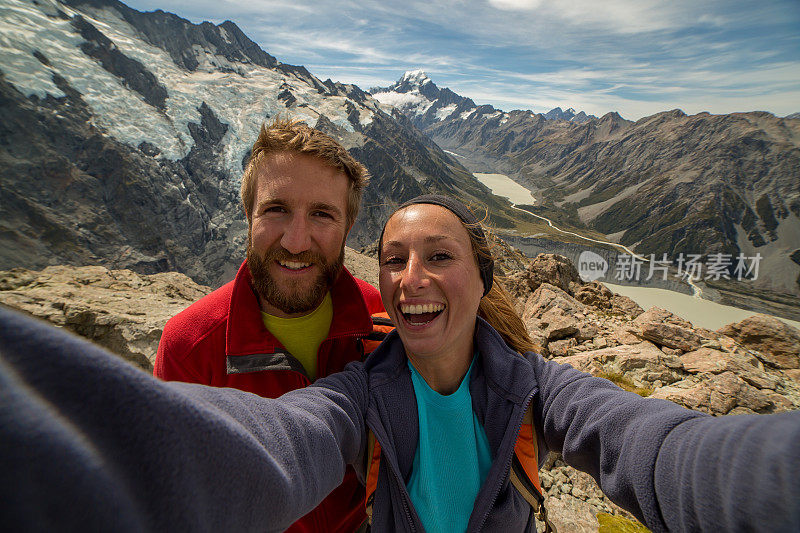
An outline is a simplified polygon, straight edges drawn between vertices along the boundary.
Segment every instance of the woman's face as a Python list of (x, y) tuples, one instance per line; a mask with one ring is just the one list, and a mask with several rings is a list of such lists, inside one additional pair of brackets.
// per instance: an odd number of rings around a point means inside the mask
[(483, 285), (467, 231), (456, 216), (444, 207), (428, 204), (416, 204), (403, 209), (394, 214), (386, 224), (381, 252), (380, 277), (380, 290), (383, 303), (397, 330), (412, 361), (440, 356), (472, 357), (472, 342), (478, 306), (483, 293)]

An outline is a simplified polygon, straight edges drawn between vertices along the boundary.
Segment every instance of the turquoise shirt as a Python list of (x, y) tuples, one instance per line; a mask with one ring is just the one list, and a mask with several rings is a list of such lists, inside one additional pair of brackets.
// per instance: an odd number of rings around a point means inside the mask
[(407, 487), (413, 504), (427, 532), (465, 532), (478, 493), (487, 475), (492, 462), (491, 453), (485, 431), (473, 412), (469, 384), (472, 369), (477, 353), (458, 389), (450, 395), (442, 395), (430, 388), (423, 378), (409, 362), (418, 409), (419, 425), (419, 441)]

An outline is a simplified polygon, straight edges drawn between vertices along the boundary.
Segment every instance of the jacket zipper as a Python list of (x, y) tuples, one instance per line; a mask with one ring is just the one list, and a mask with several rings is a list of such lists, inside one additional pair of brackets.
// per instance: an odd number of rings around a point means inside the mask
[[(503, 471), (503, 476), (498, 479), (495, 484), (496, 486), (494, 490), (488, 506), (484, 513), (476, 532), (482, 530), (498, 496), (503, 482), (509, 477), (514, 455), (514, 447), (512, 446), (511, 452), (506, 460)], [(531, 391), (524, 403), (521, 415), (515, 425), (513, 434), (515, 438), (515, 443), (522, 424), (524, 420), (524, 416), (534, 395), (534, 391)]]
[[(414, 523), (409, 506), (407, 490), (403, 481), (394, 467), (389, 461), (381, 461), (381, 466), (386, 465), (393, 476), (395, 481), (400, 488), (400, 493), (402, 497), (403, 508), (409, 525), (410, 525), (411, 531), (416, 531), (417, 529)], [(380, 445), (380, 441), (377, 440), (377, 435), (374, 436), (376, 440)], [(381, 445), (382, 450), (388, 449)], [(374, 435), (376, 433), (372, 430)]]

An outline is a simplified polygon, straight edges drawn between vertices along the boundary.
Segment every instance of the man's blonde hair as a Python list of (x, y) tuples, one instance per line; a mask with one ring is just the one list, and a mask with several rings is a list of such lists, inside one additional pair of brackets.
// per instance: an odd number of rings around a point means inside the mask
[(256, 187), (256, 171), (261, 163), (269, 156), (276, 153), (285, 152), (310, 155), (319, 159), (323, 163), (344, 173), (349, 181), (349, 190), (346, 215), (348, 227), (353, 224), (357, 216), (363, 192), (368, 182), (369, 176), (367, 169), (350, 155), (345, 148), (330, 136), (296, 119), (292, 119), (277, 117), (268, 127), (263, 123), (259, 135), (252, 148), (251, 154), (243, 175), (241, 187), (241, 196), (244, 209), (249, 225), (251, 221)]

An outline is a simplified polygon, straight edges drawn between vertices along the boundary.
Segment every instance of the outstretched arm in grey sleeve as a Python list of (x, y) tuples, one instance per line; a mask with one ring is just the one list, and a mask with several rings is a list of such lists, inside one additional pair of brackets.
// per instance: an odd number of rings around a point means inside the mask
[(349, 395), (320, 387), (288, 394), (276, 401), (236, 390), (160, 382), (91, 344), (55, 328), (0, 308), (0, 523), (11, 530), (222, 531), (281, 531), (309, 510), (342, 481), (346, 464), (355, 460), (363, 444), (366, 393), (359, 397), (361, 373), (341, 373), (342, 387), (353, 392)]
[(577, 371), (570, 367), (538, 358), (535, 363), (539, 385), (539, 417), (547, 447), (562, 452), (567, 463), (592, 475), (612, 501), (632, 512), (653, 531), (800, 531), (800, 414), (713, 417), (685, 409), (668, 401), (644, 398), (621, 390), (609, 382)]

